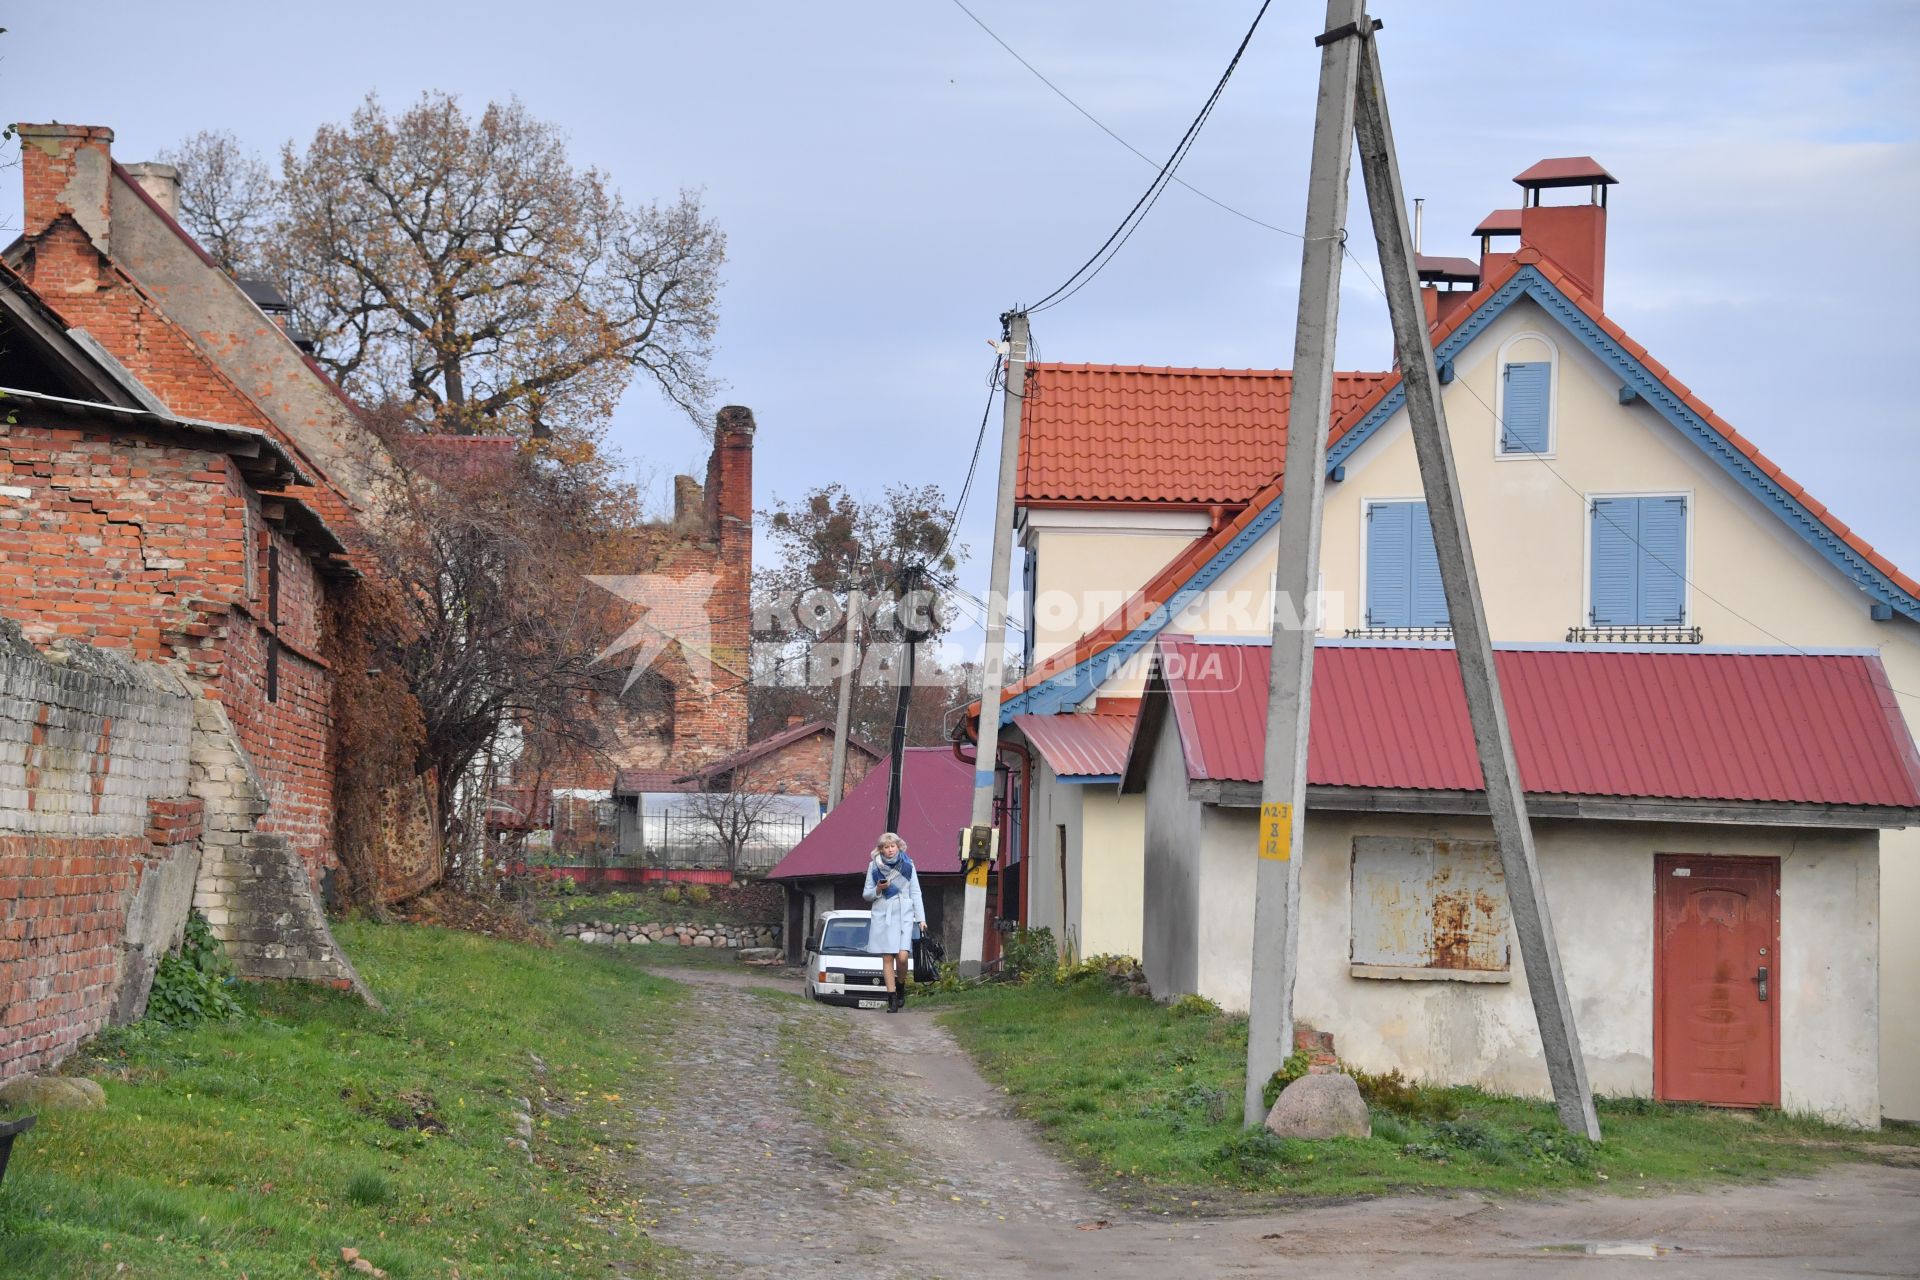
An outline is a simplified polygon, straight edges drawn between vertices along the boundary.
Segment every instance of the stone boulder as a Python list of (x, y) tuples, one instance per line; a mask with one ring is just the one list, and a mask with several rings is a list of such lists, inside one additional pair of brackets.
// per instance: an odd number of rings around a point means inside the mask
[(784, 960), (784, 952), (777, 948), (761, 947), (749, 947), (740, 949), (737, 958), (740, 962), (750, 965), (768, 966), (781, 964)]
[(100, 1085), (91, 1079), (48, 1076), (23, 1076), (0, 1085), (0, 1104), (13, 1111), (68, 1109), (96, 1109), (106, 1106), (106, 1097)]
[(1311, 1073), (1296, 1080), (1284, 1088), (1265, 1120), (1265, 1128), (1279, 1137), (1319, 1140), (1341, 1137), (1367, 1138), (1371, 1136), (1370, 1116), (1356, 1083), (1351, 1077), (1337, 1072)]

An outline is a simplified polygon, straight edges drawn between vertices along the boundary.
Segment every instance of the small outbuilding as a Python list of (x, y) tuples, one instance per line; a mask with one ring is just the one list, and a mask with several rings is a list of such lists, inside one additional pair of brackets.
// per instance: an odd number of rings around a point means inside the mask
[[(770, 881), (785, 885), (787, 908), (785, 935), (790, 962), (799, 963), (805, 942), (823, 911), (869, 907), (862, 894), (865, 871), (877, 838), (885, 829), (889, 788), (888, 761), (877, 762), (855, 788), (767, 874)], [(921, 879), (930, 932), (953, 960), (960, 955), (964, 885), (958, 850), (959, 834), (969, 825), (973, 790), (972, 762), (957, 759), (949, 747), (905, 748), (902, 766), (902, 802), (898, 828)]]
[[(1495, 654), (1562, 961), (1595, 1091), (1736, 1106), (1778, 1106), (1869, 1127), (1879, 1124), (1879, 831), (1920, 821), (1920, 759), (1873, 651), (1818, 652), (1537, 645), (1501, 647)], [(1297, 1022), (1333, 1036), (1340, 1058), (1360, 1068), (1526, 1095), (1549, 1093), (1524, 972), (1515, 956), (1507, 900), (1455, 655), (1448, 644), (1321, 642), (1315, 658), (1294, 1006)], [(1157, 996), (1199, 993), (1237, 1010), (1248, 1007), (1257, 838), (1270, 658), (1268, 645), (1165, 639), (1158, 646), (1120, 788), (1146, 797), (1143, 962)]]

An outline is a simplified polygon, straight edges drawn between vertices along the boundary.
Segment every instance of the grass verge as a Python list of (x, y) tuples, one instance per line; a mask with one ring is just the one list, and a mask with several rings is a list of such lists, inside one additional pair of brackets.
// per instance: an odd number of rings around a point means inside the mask
[(1578, 1187), (1631, 1191), (1804, 1172), (1835, 1160), (1873, 1158), (1875, 1136), (1775, 1112), (1731, 1112), (1629, 1099), (1601, 1100), (1604, 1143), (1597, 1147), (1560, 1130), (1550, 1104), (1455, 1088), (1400, 1088), (1373, 1106), (1373, 1138), (1310, 1143), (1241, 1128), (1246, 1021), (1193, 1007), (1172, 1007), (1113, 993), (1098, 980), (1059, 985), (1043, 980), (1027, 985), (996, 985), (937, 998), (943, 1018), (986, 1074), (1084, 1168), (1124, 1198), (1162, 1203), (1177, 1197), (1215, 1208), (1223, 1201), (1282, 1196), (1338, 1196), (1452, 1188), (1512, 1193)]
[[(387, 1008), (376, 1012), (341, 994), (298, 985), (254, 985), (243, 990), (250, 1017), (181, 1031), (143, 1024), (106, 1035), (72, 1068), (103, 1080), (110, 1102), (105, 1111), (49, 1113), (17, 1147), (0, 1198), (0, 1251), (8, 1277), (347, 1276), (340, 1249), (351, 1246), (394, 1278), (655, 1275), (670, 1255), (644, 1237), (638, 1200), (618, 1176), (623, 1092), (645, 1084), (653, 1063), (648, 1045), (672, 1023), (680, 988), (642, 973), (611, 948), (534, 949), (435, 928), (345, 923), (336, 934)], [(534, 1164), (512, 1149), (514, 1099), (535, 1100)]]
[[(820, 1130), (829, 1153), (852, 1173), (856, 1185), (874, 1188), (898, 1185), (907, 1175), (907, 1158), (883, 1112), (887, 1091), (870, 1061), (829, 1048), (845, 1038), (823, 1034), (816, 1020), (821, 1011), (804, 1008), (782, 1020), (778, 1040), (779, 1061), (788, 1093), (796, 1108)], [(757, 989), (753, 995), (788, 1005), (797, 1002), (792, 990)]]

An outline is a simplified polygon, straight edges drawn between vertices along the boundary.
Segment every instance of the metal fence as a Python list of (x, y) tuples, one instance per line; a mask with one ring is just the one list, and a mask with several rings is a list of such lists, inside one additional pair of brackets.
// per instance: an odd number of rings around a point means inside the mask
[(644, 868), (727, 869), (743, 874), (765, 873), (794, 848), (818, 820), (784, 812), (764, 815), (753, 824), (752, 836), (733, 861), (713, 822), (691, 812), (647, 811), (606, 802), (578, 805), (576, 813), (562, 814), (557, 804), (552, 830), (530, 833), (520, 856), (532, 866), (579, 866), (613, 868)]

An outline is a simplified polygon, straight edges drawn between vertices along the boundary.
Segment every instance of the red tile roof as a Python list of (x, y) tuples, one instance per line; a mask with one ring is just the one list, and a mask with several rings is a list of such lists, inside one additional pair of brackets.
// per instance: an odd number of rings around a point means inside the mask
[[(902, 768), (902, 806), (898, 830), (918, 871), (927, 874), (959, 874), (958, 835), (970, 822), (973, 793), (973, 762), (958, 760), (948, 747), (906, 748)], [(851, 792), (769, 872), (769, 879), (795, 879), (861, 874), (885, 823), (890, 771), (884, 763), (873, 768)]]
[(1017, 716), (1013, 722), (1039, 751), (1056, 776), (1079, 777), (1117, 775), (1123, 772), (1135, 721), (1133, 714), (1057, 714)]
[[(1511, 647), (1497, 649), (1496, 662), (1524, 785), (1531, 794), (1920, 808), (1920, 759), (1877, 655)], [(1483, 789), (1455, 652), (1449, 647), (1322, 644), (1316, 649), (1307, 781), (1317, 786), (1456, 791)], [(1257, 782), (1261, 777), (1271, 655), (1269, 646), (1162, 639), (1158, 651), (1191, 778)]]
[[(1909, 594), (1920, 595), (1920, 582), (1906, 574), (1835, 517), (1730, 424), (1696, 396), (1644, 348), (1592, 305), (1582, 286), (1536, 249), (1522, 248), (1475, 292), (1471, 305), (1463, 306), (1433, 327), (1429, 340), (1436, 349), (1472, 317), (1518, 272), (1530, 266), (1537, 270), (1580, 310), (1775, 483), (1801, 503), (1847, 545)], [(1002, 692), (1005, 702), (1111, 648), (1175, 595), (1183, 584), (1246, 529), (1268, 506), (1280, 500), (1284, 476), (1278, 466), (1273, 476), (1232, 519), (1189, 545), (1104, 622), (1034, 667), (1025, 677)], [(1383, 376), (1368, 395), (1334, 416), (1328, 445), (1336, 444), (1400, 384), (1398, 372)], [(969, 716), (979, 715), (978, 701), (968, 707)]]
[[(1244, 503), (1282, 467), (1292, 386), (1291, 371), (1202, 369), (1054, 364), (1029, 366), (1021, 432), (1017, 495), (1021, 505), (1148, 504), (1198, 507)], [(1372, 394), (1388, 376), (1384, 373), (1337, 373), (1334, 412), (1339, 417)]]

